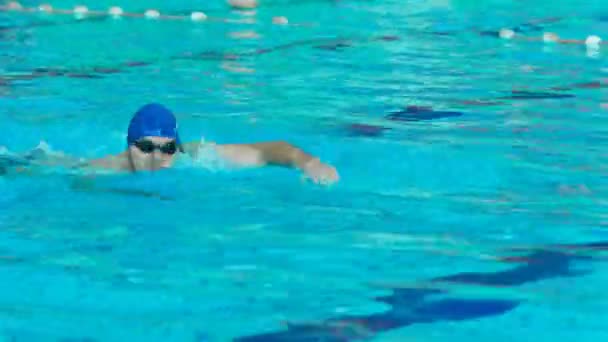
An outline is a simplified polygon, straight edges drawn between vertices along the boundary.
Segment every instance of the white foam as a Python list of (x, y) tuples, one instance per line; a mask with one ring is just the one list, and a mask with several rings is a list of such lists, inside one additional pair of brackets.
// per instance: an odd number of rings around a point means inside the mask
[(224, 170), (229, 167), (225, 160), (217, 153), (216, 144), (212, 142), (206, 142), (203, 136), (199, 143), (198, 149), (196, 151), (196, 155), (193, 157), (179, 157), (184, 162), (186, 166), (191, 166), (208, 170), (213, 172)]
[(36, 149), (40, 149), (46, 152), (51, 152), (53, 151), (51, 147), (46, 141), (42, 140), (41, 140), (37, 146)]

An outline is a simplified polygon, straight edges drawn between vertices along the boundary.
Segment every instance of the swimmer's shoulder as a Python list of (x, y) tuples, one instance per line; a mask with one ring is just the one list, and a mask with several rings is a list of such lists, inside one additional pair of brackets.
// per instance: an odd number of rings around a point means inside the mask
[(220, 147), (216, 143), (204, 141), (196, 141), (192, 142), (182, 143), (183, 152), (187, 154), (192, 157), (196, 157), (204, 149), (211, 149), (216, 150)]
[(197, 152), (201, 145), (201, 142), (189, 142), (185, 143), (182, 143), (183, 152), (191, 156), (194, 156)]
[(130, 166), (129, 167), (128, 155), (126, 151), (117, 155), (111, 155), (104, 157), (96, 159), (90, 160), (86, 163), (86, 167), (87, 166), (95, 168), (99, 168), (117, 170), (129, 170)]
[(204, 141), (197, 142), (191, 142), (182, 144), (184, 152), (194, 159), (204, 158), (207, 160), (221, 161), (223, 163), (227, 163), (232, 166), (243, 166), (258, 165), (260, 164), (260, 160), (258, 151), (246, 144), (219, 144), (214, 142)]

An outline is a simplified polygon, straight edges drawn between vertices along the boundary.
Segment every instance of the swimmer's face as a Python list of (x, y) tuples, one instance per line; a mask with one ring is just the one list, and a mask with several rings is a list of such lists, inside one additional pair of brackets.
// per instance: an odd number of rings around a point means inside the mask
[(157, 170), (170, 167), (172, 164), (178, 149), (175, 139), (173, 139), (162, 137), (144, 137), (129, 146), (128, 152), (132, 165), (135, 170)]

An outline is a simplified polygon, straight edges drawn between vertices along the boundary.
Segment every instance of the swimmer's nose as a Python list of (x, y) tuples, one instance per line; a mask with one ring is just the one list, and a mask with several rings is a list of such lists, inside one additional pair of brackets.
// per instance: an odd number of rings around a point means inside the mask
[(159, 163), (163, 160), (163, 156), (162, 152), (161, 152), (157, 150), (153, 152), (153, 159), (154, 161)]
[(155, 151), (149, 155), (148, 163), (148, 167), (151, 169), (155, 169), (159, 167), (160, 166), (162, 161), (161, 157), (162, 155), (158, 152), (160, 151)]

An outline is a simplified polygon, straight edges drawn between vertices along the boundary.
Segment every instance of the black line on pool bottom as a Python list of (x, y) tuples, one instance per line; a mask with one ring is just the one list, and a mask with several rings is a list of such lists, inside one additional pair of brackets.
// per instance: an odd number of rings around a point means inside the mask
[(80, 24), (92, 22), (102, 22), (108, 20), (108, 16), (102, 15), (104, 16), (92, 16), (81, 19), (77, 19), (62, 21), (38, 21), (30, 23), (24, 25), (20, 25), (0, 26), (0, 34), (8, 32), (15, 31), (26, 30), (35, 28), (48, 27), (64, 26), (76, 24)]
[[(583, 244), (563, 244), (561, 248), (557, 245), (550, 248), (530, 248), (527, 255), (503, 258), (503, 262), (516, 262), (521, 264), (505, 271), (489, 272), (466, 272), (432, 278), (427, 283), (426, 288), (406, 287), (391, 287), (392, 294), (374, 298), (379, 302), (387, 303), (391, 308), (385, 312), (365, 315), (343, 315), (324, 320), (318, 323), (288, 324), (286, 330), (282, 330), (235, 338), (234, 341), (243, 342), (330, 341), (345, 342), (369, 338), (379, 333), (409, 326), (415, 324), (443, 322), (456, 322), (495, 317), (506, 314), (522, 305), (526, 301), (510, 298), (494, 298), (476, 299), (451, 296), (449, 291), (433, 284), (439, 285), (445, 283), (477, 285), (502, 288), (518, 286), (550, 279), (578, 277), (591, 273), (591, 270), (573, 270), (574, 263), (601, 261), (588, 253), (608, 250), (607, 240)], [(578, 251), (579, 255), (571, 252)]]
[(346, 130), (347, 134), (353, 137), (379, 137), (383, 135), (385, 131), (391, 130), (390, 128), (377, 125), (356, 123), (355, 124), (351, 124), (347, 126)]
[(500, 100), (504, 99), (517, 100), (552, 99), (556, 99), (573, 98), (577, 96), (570, 94), (553, 93), (545, 92), (523, 91), (512, 91), (512, 95), (508, 96), (498, 97), (494, 99)]
[[(154, 65), (157, 61), (127, 61), (113, 67), (93, 67), (88, 70), (70, 70), (58, 68), (39, 67), (34, 69), (30, 72), (19, 75), (0, 75), (0, 81), (6, 83), (14, 81), (31, 80), (44, 77), (57, 77), (80, 78), (96, 79), (103, 78), (103, 75), (125, 72), (125, 69)], [(340, 38), (319, 38), (293, 42), (269, 48), (258, 49), (253, 51), (232, 53), (220, 51), (206, 51), (199, 53), (185, 53), (175, 56), (171, 56), (166, 60), (237, 60), (240, 58), (264, 55), (274, 52), (291, 48), (324, 42), (330, 42), (343, 41), (346, 39)], [(381, 36), (368, 39), (374, 41), (392, 41), (397, 40), (397, 37), (391, 36)]]
[[(312, 48), (337, 51), (353, 46), (356, 43), (385, 41), (386, 42), (399, 41), (401, 37), (394, 35), (383, 35), (378, 37), (338, 38), (323, 38), (311, 39), (289, 43), (270, 48), (264, 48), (249, 52), (237, 53), (229, 53), (212, 51), (208, 51), (201, 53), (184, 53), (180, 55), (169, 57), (169, 60), (189, 59), (192, 60), (234, 60), (244, 57), (257, 56), (308, 44), (320, 43)], [(5, 82), (13, 80), (31, 80), (43, 77), (58, 77), (62, 76), (72, 78), (83, 78), (94, 79), (103, 78), (102, 74), (110, 74), (123, 72), (122, 68), (129, 67), (147, 66), (153, 64), (157, 61), (134, 61), (123, 63), (116, 67), (92, 67), (90, 71), (71, 71), (59, 69), (53, 69), (49, 72), (43, 72), (40, 70), (31, 73), (18, 76), (0, 76), (0, 80)], [(515, 29), (522, 30), (517, 27), (540, 27), (537, 23), (554, 22), (561, 20), (561, 18), (553, 17), (532, 21), (516, 26)], [(100, 15), (99, 17), (105, 20), (110, 15)], [(432, 34), (434, 32), (425, 32)]]
[[(521, 24), (511, 28), (510, 29), (516, 33), (541, 32), (547, 28), (541, 24), (551, 24), (559, 22), (565, 18), (557, 17), (550, 17), (547, 18), (536, 20)], [(472, 31), (476, 32), (481, 36), (486, 36), (496, 38), (500, 38), (500, 30), (479, 30), (473, 29)]]
[(438, 119), (452, 117), (458, 117), (463, 115), (463, 112), (451, 111), (436, 111), (429, 107), (411, 106), (407, 106), (405, 109), (393, 112), (385, 116), (388, 120), (395, 121), (407, 121), (411, 122), (418, 121), (422, 121)]
[[(523, 100), (536, 100), (563, 99), (576, 98), (574, 94), (538, 91), (511, 91), (511, 95), (487, 99), (467, 100), (461, 100), (455, 101), (461, 104), (472, 106), (489, 106), (506, 105), (512, 101)], [(391, 112), (385, 115), (385, 119), (392, 121), (409, 122), (427, 121), (447, 118), (462, 117), (465, 113), (458, 111), (445, 111), (441, 110), (437, 111), (430, 107), (412, 106), (408, 106), (403, 109)], [(391, 128), (384, 127), (380, 125), (376, 125), (361, 123), (353, 123), (345, 126), (346, 131), (350, 136), (369, 137), (379, 137)], [(558, 91), (568, 91), (578, 89), (595, 89), (608, 88), (608, 83), (596, 81), (594, 82), (585, 82), (562, 86), (557, 86), (548, 88), (549, 90)]]

